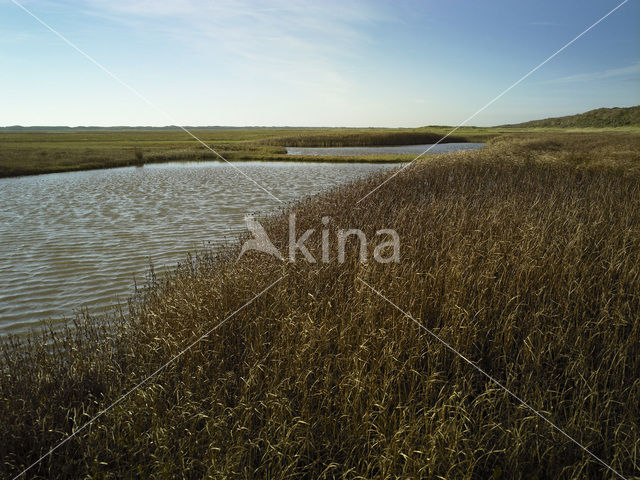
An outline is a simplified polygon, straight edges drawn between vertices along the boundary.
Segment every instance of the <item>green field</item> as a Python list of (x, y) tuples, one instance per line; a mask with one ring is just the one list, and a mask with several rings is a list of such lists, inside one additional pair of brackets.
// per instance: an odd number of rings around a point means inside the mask
[[(363, 283), (370, 285), (626, 477), (638, 478), (640, 437), (640, 135), (631, 131), (590, 132), (514, 132), (494, 139), (482, 150), (430, 156), (399, 174), (361, 203), (356, 202), (391, 174), (386, 172), (293, 204), (299, 230), (323, 228), (320, 218), (330, 216), (332, 229), (358, 227), (371, 239), (380, 228), (395, 228), (401, 239), (401, 260), (398, 264), (359, 263), (356, 242), (348, 244), (346, 263), (287, 263), (254, 251), (236, 262), (240, 243), (221, 253), (199, 252), (165, 277), (150, 275), (148, 287), (140, 289), (127, 308), (108, 319), (81, 316), (66, 332), (4, 338), (0, 348), (0, 473), (9, 478), (17, 474), (113, 402), (122, 400), (28, 472), (28, 478), (464, 478), (614, 478), (608, 469), (455, 354)], [(177, 134), (135, 132), (124, 135), (40, 136), (61, 151), (70, 151), (71, 138), (119, 153), (138, 147), (150, 156), (163, 140), (165, 151), (192, 147)], [(273, 139), (272, 132), (211, 132), (205, 139), (242, 150)], [(120, 397), (276, 280), (272, 287), (126, 397)], [(289, 240), (286, 210), (262, 222), (281, 251)], [(306, 245), (320, 259), (318, 235)]]

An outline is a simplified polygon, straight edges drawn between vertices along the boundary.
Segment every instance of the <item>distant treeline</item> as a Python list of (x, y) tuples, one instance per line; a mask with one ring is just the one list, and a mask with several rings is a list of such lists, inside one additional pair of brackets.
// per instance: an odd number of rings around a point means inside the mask
[(536, 120), (517, 124), (504, 125), (504, 127), (549, 127), (572, 128), (594, 127), (599, 128), (611, 127), (640, 126), (640, 106), (634, 106), (623, 108), (618, 107), (610, 108), (601, 108), (593, 110), (580, 114)]

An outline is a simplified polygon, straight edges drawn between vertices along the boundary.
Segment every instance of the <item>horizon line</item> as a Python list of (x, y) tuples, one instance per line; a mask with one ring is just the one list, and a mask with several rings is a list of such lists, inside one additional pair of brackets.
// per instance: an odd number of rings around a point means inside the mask
[[(39, 130), (64, 129), (125, 129), (152, 130), (150, 129), (179, 130), (185, 128), (197, 130), (216, 129), (411, 129), (434, 128), (450, 128), (452, 125), (436, 124), (413, 126), (400, 126), (396, 127), (388, 126), (338, 126), (278, 125), (197, 125), (160, 125), (156, 126), (148, 125), (76, 125), (72, 126), (68, 125), (24, 125), (14, 124), (0, 126), (0, 130), (41, 129)], [(586, 114), (594, 111), (606, 109), (627, 109), (640, 107), (640, 105), (630, 105), (623, 107), (616, 106), (610, 107), (599, 107), (579, 113), (571, 113), (564, 115), (540, 118), (516, 123), (506, 123), (495, 125), (465, 125), (464, 128), (487, 128), (510, 127), (537, 121), (555, 119)]]

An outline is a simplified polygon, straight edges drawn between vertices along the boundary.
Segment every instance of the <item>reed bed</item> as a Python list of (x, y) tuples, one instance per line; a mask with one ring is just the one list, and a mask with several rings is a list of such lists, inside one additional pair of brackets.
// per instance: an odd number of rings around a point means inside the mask
[(312, 133), (304, 132), (294, 135), (276, 136), (263, 139), (260, 143), (266, 145), (297, 147), (336, 147), (359, 146), (384, 146), (430, 144), (440, 141), (444, 143), (467, 142), (467, 138), (460, 136), (450, 136), (445, 138), (444, 134), (418, 130), (392, 131), (357, 131), (353, 132), (341, 131), (333, 132), (329, 131), (318, 133)]
[(298, 235), (309, 227), (317, 230), (306, 244), (319, 261), (321, 217), (330, 216), (329, 230), (359, 228), (372, 240), (379, 228), (395, 228), (401, 239), (400, 263), (359, 263), (356, 241), (348, 243), (346, 262), (335, 262), (335, 241), (329, 263), (285, 262), (254, 251), (237, 260), (239, 243), (221, 253), (201, 252), (185, 260), (173, 273), (157, 278), (153, 273), (124, 310), (107, 319), (84, 316), (64, 331), (2, 339), (0, 366), (0, 472), (7, 478), (17, 474), (273, 282), (281, 280), (30, 470), (27, 478), (489, 478), (615, 478), (610, 471), (446, 348), (360, 281), (367, 282), (629, 479), (640, 476), (640, 140), (637, 135), (550, 135), (495, 141), (483, 150), (432, 156), (400, 173), (360, 204), (356, 202), (388, 176), (387, 172), (291, 205), (263, 222), (275, 244), (284, 252), (288, 236), (288, 211), (295, 211)]

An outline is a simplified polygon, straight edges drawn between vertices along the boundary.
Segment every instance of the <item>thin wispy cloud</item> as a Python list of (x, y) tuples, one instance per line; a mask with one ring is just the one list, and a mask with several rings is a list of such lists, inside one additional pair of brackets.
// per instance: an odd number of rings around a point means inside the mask
[(534, 26), (546, 27), (557, 26), (562, 26), (559, 23), (550, 21), (533, 21), (535, 22), (530, 22), (529, 25)]
[[(573, 1), (562, 7), (550, 0), (541, 3), (513, 2), (506, 11), (502, 3), (465, 1), (460, 2), (353, 0), (21, 0), (32, 12), (186, 124), (345, 126), (413, 126), (435, 124), (455, 124), (467, 117), (472, 106), (482, 105), (501, 88), (604, 14), (600, 3)], [(42, 124), (156, 125), (163, 120), (100, 75), (98, 70), (11, 2), (0, 2), (0, 41), (4, 75), (0, 75), (4, 94), (0, 111), (6, 124)], [(575, 93), (565, 88), (563, 110), (584, 111), (595, 105), (637, 105), (638, 72), (636, 62), (639, 2), (629, 2), (542, 70), (538, 76), (510, 93), (476, 118), (479, 125), (503, 124), (547, 115), (557, 107), (557, 98), (548, 83), (581, 86)], [(53, 75), (57, 81), (41, 82), (42, 75)]]
[(640, 75), (640, 62), (635, 63), (635, 64), (623, 67), (601, 71), (581, 73), (557, 78), (549, 80), (543, 83), (556, 84), (564, 84), (580, 82), (589, 82), (614, 78), (621, 77), (637, 76)]
[(214, 51), (218, 54), (231, 56), (231, 62), (242, 63), (243, 68), (296, 86), (325, 87), (327, 91), (344, 92), (350, 85), (339, 64), (357, 56), (359, 49), (370, 41), (362, 27), (384, 21), (385, 17), (370, 3), (315, 2), (282, 0), (269, 2), (241, 1), (219, 1), (202, 4), (187, 0), (148, 1), (134, 2), (122, 0), (90, 0), (86, 5), (86, 13), (106, 17), (113, 21), (120, 21), (134, 28), (152, 28), (185, 45), (189, 48)]
[(24, 41), (32, 37), (28, 34), (24, 33), (0, 33), (0, 43), (5, 44), (19, 43)]

